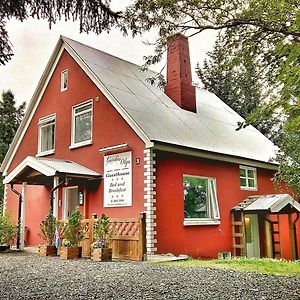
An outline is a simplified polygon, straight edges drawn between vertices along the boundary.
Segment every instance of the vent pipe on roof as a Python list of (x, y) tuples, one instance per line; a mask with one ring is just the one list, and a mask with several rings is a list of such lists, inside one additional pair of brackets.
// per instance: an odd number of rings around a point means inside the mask
[(182, 34), (178, 34), (173, 42), (169, 43), (167, 54), (167, 83), (165, 87), (165, 93), (179, 106), (183, 109), (193, 112), (196, 112), (196, 101), (195, 88), (192, 84), (192, 80), (190, 60), (188, 38)]

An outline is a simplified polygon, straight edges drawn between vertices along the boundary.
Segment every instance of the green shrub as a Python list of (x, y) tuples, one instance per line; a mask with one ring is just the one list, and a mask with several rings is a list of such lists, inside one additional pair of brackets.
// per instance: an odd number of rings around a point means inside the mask
[(81, 225), (82, 216), (78, 208), (72, 212), (64, 229), (63, 232), (64, 239), (62, 243), (65, 246), (78, 246), (81, 240), (82, 241), (84, 237), (84, 232), (82, 224)]
[(107, 248), (109, 244), (109, 239), (113, 238), (115, 234), (114, 229), (111, 227), (109, 218), (104, 214), (102, 214), (101, 218), (97, 220), (94, 226), (94, 242), (92, 245), (93, 248)]
[(12, 243), (16, 236), (18, 231), (18, 226), (12, 222), (10, 215), (7, 213), (2, 214), (4, 215), (0, 215), (0, 245), (9, 245)]
[(40, 230), (39, 235), (41, 238), (45, 240), (47, 245), (55, 245), (55, 234), (56, 228), (60, 227), (59, 226), (59, 222), (54, 216), (52, 212), (50, 211), (46, 217), (44, 221), (43, 220), (39, 227)]

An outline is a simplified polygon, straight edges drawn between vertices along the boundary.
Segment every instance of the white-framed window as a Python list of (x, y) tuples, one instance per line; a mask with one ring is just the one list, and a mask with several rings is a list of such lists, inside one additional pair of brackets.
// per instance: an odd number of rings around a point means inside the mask
[(62, 71), (61, 74), (61, 92), (65, 91), (66, 89), (67, 91), (68, 85), (68, 69), (66, 69)]
[(55, 132), (56, 120), (56, 116), (57, 115), (53, 114), (39, 119), (38, 128), (38, 155), (45, 155), (54, 153), (55, 147)]
[(211, 225), (220, 224), (220, 216), (217, 197), (216, 188), (216, 182), (215, 178), (204, 177), (200, 176), (187, 175), (183, 175), (184, 206), (184, 225)]
[(257, 190), (257, 175), (256, 168), (245, 166), (240, 166), (240, 188), (243, 190)]
[(92, 143), (92, 133), (93, 107), (93, 103), (91, 99), (85, 102), (77, 105), (72, 108), (72, 127), (71, 140), (71, 144), (70, 148), (78, 147), (90, 144)]

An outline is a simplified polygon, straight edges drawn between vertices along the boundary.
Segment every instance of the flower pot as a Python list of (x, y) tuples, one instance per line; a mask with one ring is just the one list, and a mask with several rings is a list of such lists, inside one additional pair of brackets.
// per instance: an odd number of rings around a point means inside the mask
[(112, 248), (95, 248), (97, 249), (93, 249), (91, 258), (92, 258), (93, 261), (112, 261)]
[(10, 249), (10, 245), (4, 244), (5, 245), (0, 245), (0, 252), (4, 252), (9, 249)]
[(78, 246), (70, 247), (68, 247), (62, 246), (60, 250), (60, 258), (63, 259), (71, 259), (80, 258), (81, 256), (81, 252), (82, 248)]
[(56, 256), (57, 254), (57, 250), (55, 246), (53, 245), (41, 245), (39, 246), (38, 255), (41, 256)]

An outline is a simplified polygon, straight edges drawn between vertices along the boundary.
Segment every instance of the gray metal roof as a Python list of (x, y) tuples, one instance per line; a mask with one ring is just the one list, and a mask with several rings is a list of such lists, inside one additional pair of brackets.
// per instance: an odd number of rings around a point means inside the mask
[(246, 212), (255, 211), (269, 211), (272, 213), (278, 213), (287, 206), (289, 205), (299, 212), (300, 212), (300, 204), (293, 199), (290, 195), (286, 194), (273, 194), (269, 195), (265, 195), (251, 196), (247, 198), (232, 209), (235, 210), (242, 210)]
[(62, 38), (69, 45), (109, 92), (117, 103), (123, 108), (150, 140), (203, 150), (266, 162), (273, 158), (277, 149), (272, 142), (252, 126), (236, 131), (238, 121), (244, 121), (241, 117), (215, 95), (196, 87), (197, 109), (197, 114), (182, 109), (175, 103), (161, 90), (157, 87), (150, 84), (145, 80), (156, 73), (151, 71), (141, 72), (139, 66), (77, 42), (64, 37)]
[(7, 175), (3, 181), (6, 185), (7, 183), (16, 182), (19, 177), (23, 172), (29, 168), (33, 169), (37, 171), (47, 177), (51, 177), (55, 176), (59, 174), (64, 174), (80, 176), (85, 177), (100, 177), (100, 174), (90, 169), (69, 160), (64, 160), (48, 158), (39, 158), (31, 156), (27, 156), (9, 175)]

